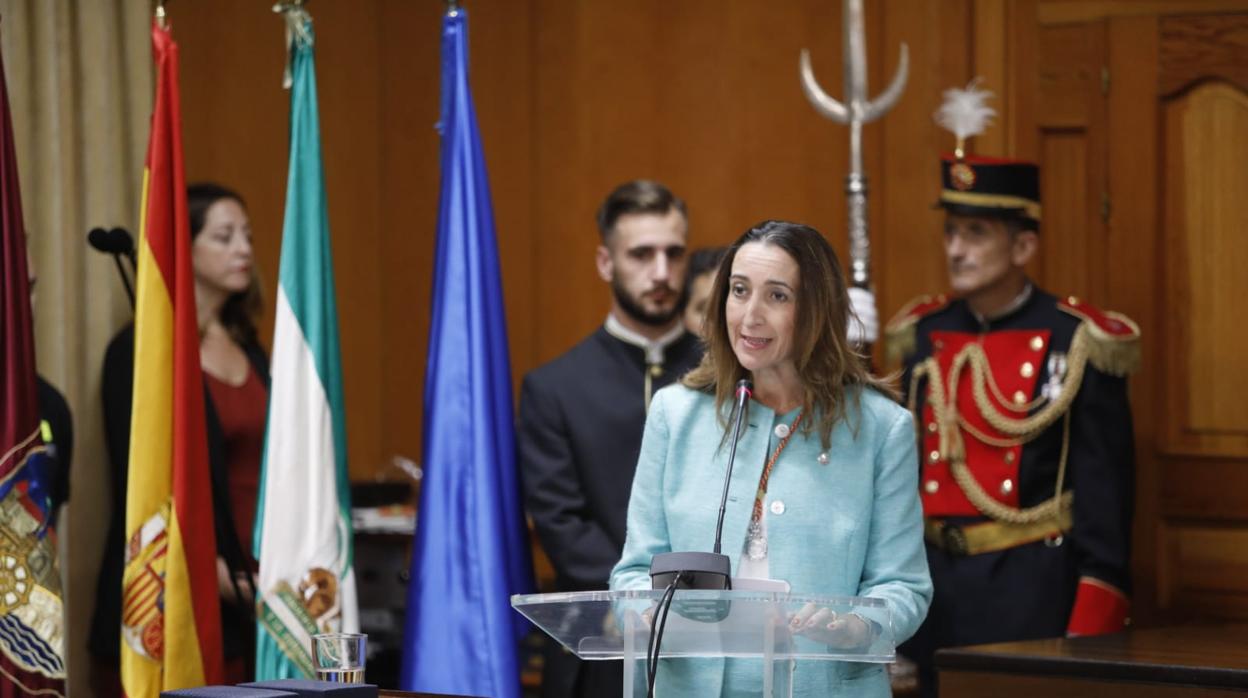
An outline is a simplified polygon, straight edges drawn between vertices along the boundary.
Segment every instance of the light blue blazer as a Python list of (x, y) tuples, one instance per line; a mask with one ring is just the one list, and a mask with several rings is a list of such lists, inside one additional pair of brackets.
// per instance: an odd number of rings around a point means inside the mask
[[(860, 391), (859, 408), (833, 430), (829, 449), (823, 449), (817, 432), (793, 435), (773, 469), (765, 502), (770, 577), (788, 581), (793, 592), (833, 596), (870, 596), (888, 602), (897, 643), (912, 636), (927, 613), (933, 591), (924, 550), (915, 435), (911, 413), (884, 396), (868, 388)], [(671, 551), (711, 551), (728, 453), (712, 396), (676, 384), (657, 392), (650, 407), (630, 500), (624, 551), (610, 578), (610, 589), (650, 589), (649, 566), (653, 554)], [(799, 411), (781, 415), (752, 400), (737, 453), (723, 528), (723, 549), (736, 573), (762, 469), (780, 441), (774, 427), (792, 423)], [(761, 691), (761, 663), (749, 660), (698, 659), (662, 663), (655, 694), (697, 696), (758, 695)], [(795, 696), (890, 696), (884, 665), (846, 662), (798, 661), (794, 676)]]

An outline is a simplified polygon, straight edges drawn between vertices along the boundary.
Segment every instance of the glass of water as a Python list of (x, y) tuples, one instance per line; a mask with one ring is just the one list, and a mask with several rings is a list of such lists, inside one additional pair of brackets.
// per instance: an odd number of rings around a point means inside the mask
[(363, 634), (347, 633), (326, 633), (312, 635), (312, 658), (317, 680), (351, 684), (364, 684), (366, 647), (367, 636)]

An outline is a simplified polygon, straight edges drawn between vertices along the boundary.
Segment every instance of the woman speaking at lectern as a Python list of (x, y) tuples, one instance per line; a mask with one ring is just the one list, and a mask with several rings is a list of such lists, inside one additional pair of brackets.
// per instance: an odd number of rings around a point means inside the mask
[[(747, 378), (754, 384), (737, 447), (723, 527), (723, 547), (735, 576), (783, 580), (794, 593), (825, 596), (870, 596), (887, 602), (897, 643), (919, 628), (933, 593), (924, 551), (915, 433), (911, 414), (896, 402), (891, 387), (871, 374), (846, 337), (851, 316), (845, 279), (834, 251), (818, 231), (800, 224), (769, 220), (747, 231), (730, 247), (716, 277), (706, 320), (707, 350), (702, 363), (677, 384), (657, 392), (650, 408), (629, 505), (625, 550), (611, 577), (611, 589), (650, 589), (649, 567), (654, 554), (709, 549), (714, 533), (730, 446), (729, 425), (737, 382)], [(763, 686), (760, 660), (691, 659), (663, 664), (657, 675), (659, 695), (759, 695)], [(884, 665), (852, 662), (798, 661), (793, 676), (794, 695), (888, 696), (890, 687)], [(860, 616), (822, 611), (801, 613), (790, 622), (794, 632), (835, 646), (852, 647), (869, 642), (873, 629)]]

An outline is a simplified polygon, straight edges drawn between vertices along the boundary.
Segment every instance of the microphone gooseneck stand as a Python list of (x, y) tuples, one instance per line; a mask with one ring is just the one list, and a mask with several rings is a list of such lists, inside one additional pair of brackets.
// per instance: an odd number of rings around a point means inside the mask
[[(655, 608), (646, 659), (648, 698), (653, 698), (662, 638), (671, 606), (677, 589), (731, 590), (731, 567), (729, 558), (721, 552), (722, 529), (737, 447), (749, 400), (752, 395), (752, 383), (747, 379), (741, 379), (736, 386), (735, 418), (716, 527), (713, 552), (672, 552), (653, 555), (650, 570), (652, 589), (664, 589), (664, 593)], [(684, 603), (677, 613), (696, 621), (715, 622), (723, 620), (728, 615), (728, 602), (712, 601), (704, 603)]]

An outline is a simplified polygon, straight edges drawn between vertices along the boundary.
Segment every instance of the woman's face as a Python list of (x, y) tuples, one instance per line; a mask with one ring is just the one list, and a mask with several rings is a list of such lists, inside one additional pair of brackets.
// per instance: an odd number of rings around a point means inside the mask
[(755, 374), (788, 367), (793, 363), (793, 338), (797, 312), (797, 291), (799, 287), (799, 268), (797, 262), (780, 247), (761, 243), (748, 243), (739, 249), (733, 261), (725, 310), (726, 323), (733, 351), (742, 367)]
[(197, 283), (228, 294), (238, 293), (246, 290), (251, 283), (253, 259), (251, 243), (251, 228), (246, 212), (238, 201), (228, 198), (217, 200), (208, 208), (202, 230), (194, 239), (192, 248), (193, 268)]

